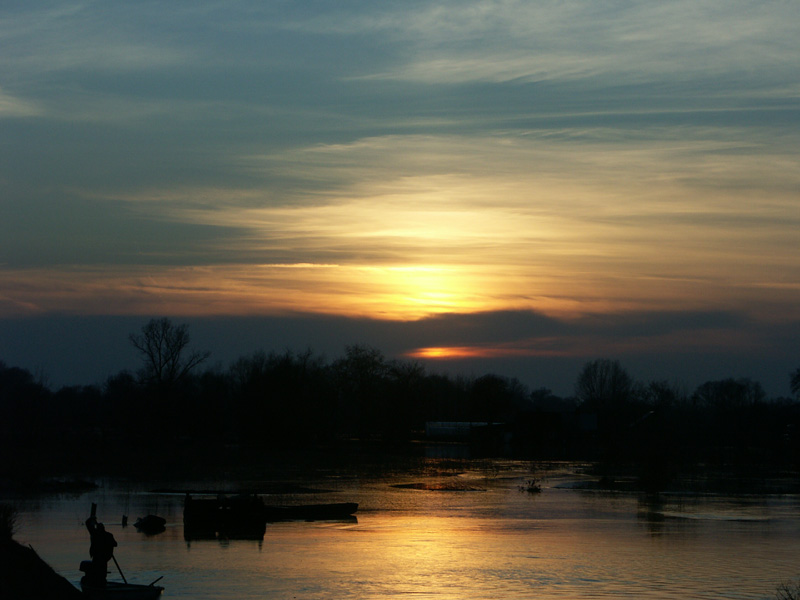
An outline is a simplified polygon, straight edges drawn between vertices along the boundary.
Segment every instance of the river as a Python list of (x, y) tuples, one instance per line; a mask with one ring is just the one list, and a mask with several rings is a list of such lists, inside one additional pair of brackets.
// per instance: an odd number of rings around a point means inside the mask
[[(161, 576), (165, 598), (210, 599), (492, 599), (620, 598), (655, 599), (772, 599), (777, 585), (800, 576), (800, 497), (793, 495), (743, 496), (711, 495), (670, 495), (653, 499), (634, 493), (611, 493), (581, 489), (587, 478), (570, 465), (550, 465), (541, 480), (542, 492), (532, 494), (523, 489), (532, 476), (531, 463), (508, 461), (452, 461), (429, 459), (410, 469), (366, 474), (353, 470), (318, 472), (311, 477), (294, 476), (279, 483), (287, 488), (263, 495), (268, 504), (358, 501), (357, 518), (349, 521), (292, 522), (268, 524), (263, 540), (185, 540), (182, 519), (183, 489), (275, 489), (275, 481), (215, 479), (211, 481), (130, 481), (123, 478), (98, 480), (99, 488), (81, 494), (2, 498), (19, 508), (17, 540), (34, 548), (58, 572), (77, 585), (80, 578), (79, 561), (88, 558), (88, 535), (83, 525), (93, 501), (98, 504), (98, 516), (118, 540), (118, 565), (130, 582), (147, 584)], [(139, 515), (156, 514), (167, 519), (166, 531), (150, 537), (120, 523), (125, 513), (132, 524)], [(113, 562), (109, 579), (121, 579)]]

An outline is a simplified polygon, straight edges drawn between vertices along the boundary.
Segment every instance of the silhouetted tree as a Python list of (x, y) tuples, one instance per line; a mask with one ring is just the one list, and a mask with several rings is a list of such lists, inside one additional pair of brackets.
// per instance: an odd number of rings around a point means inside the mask
[(379, 350), (365, 345), (351, 345), (346, 347), (345, 357), (333, 362), (332, 369), (339, 393), (339, 401), (340, 415), (346, 420), (342, 425), (351, 429), (360, 437), (383, 431), (390, 425), (387, 421), (391, 416), (388, 408), (387, 387), (390, 365)]
[(19, 401), (28, 400), (35, 396), (47, 395), (48, 391), (34, 376), (30, 371), (17, 367), (8, 367), (4, 362), (0, 361), (0, 406)]
[(232, 400), (235, 411), (236, 428), (245, 442), (257, 445), (281, 445), (307, 442), (312, 439), (320, 439), (330, 434), (337, 425), (333, 419), (326, 367), (322, 360), (308, 350), (299, 354), (289, 351), (280, 354), (258, 351), (233, 363), (229, 371), (232, 384)]
[(585, 364), (578, 377), (575, 388), (577, 397), (581, 402), (580, 410), (596, 416), (597, 422), (596, 443), (599, 456), (611, 464), (622, 461), (630, 461), (633, 457), (633, 437), (637, 434), (633, 425), (651, 408), (637, 405), (634, 394), (634, 381), (617, 360), (598, 359)]
[(487, 374), (474, 381), (471, 392), (471, 403), (472, 419), (489, 422), (501, 420), (508, 420), (525, 405), (529, 404), (529, 394), (523, 385), (516, 379), (503, 377), (495, 374)]
[(141, 404), (143, 393), (143, 388), (133, 374), (128, 371), (121, 371), (119, 373), (109, 376), (103, 386), (103, 392), (107, 401), (111, 406), (112, 418), (119, 421), (123, 421), (132, 417), (141, 409)]
[(210, 356), (210, 352), (186, 351), (190, 338), (188, 332), (188, 324), (174, 325), (170, 319), (166, 318), (152, 319), (142, 327), (140, 334), (131, 334), (129, 338), (131, 343), (140, 353), (144, 362), (143, 373), (143, 378), (146, 382), (155, 384), (162, 388), (169, 388), (188, 374), (191, 370), (204, 361)]
[(422, 428), (424, 424), (424, 382), (426, 378), (424, 366), (418, 362), (396, 360), (390, 362), (388, 373), (389, 399), (390, 405), (386, 408), (395, 416), (388, 421), (387, 434), (396, 439), (408, 438), (412, 430)]
[(558, 398), (549, 387), (540, 387), (531, 391), (530, 396), (531, 402), (536, 408), (540, 408), (543, 405), (547, 405), (559, 399)]
[(50, 391), (36, 381), (34, 376), (28, 370), (17, 367), (8, 367), (0, 360), (0, 446), (6, 444), (13, 448), (15, 444), (26, 443), (31, 450), (38, 450), (38, 445), (42, 443), (42, 421), (47, 418), (46, 405), (51, 395)]
[(240, 394), (250, 386), (257, 384), (258, 381), (266, 377), (269, 367), (269, 360), (267, 355), (263, 350), (259, 350), (248, 356), (241, 357), (231, 364), (229, 371), (234, 388)]
[(232, 383), (234, 418), (236, 430), (243, 441), (249, 444), (265, 445), (272, 442), (272, 436), (269, 427), (274, 422), (271, 403), (271, 376), (273, 357), (260, 350), (248, 356), (237, 359), (229, 368), (229, 375)]
[(580, 401), (593, 408), (605, 408), (629, 401), (633, 387), (633, 380), (617, 360), (599, 359), (586, 363), (580, 373), (576, 383), (576, 395)]
[(728, 378), (722, 380), (708, 381), (698, 387), (692, 397), (699, 419), (705, 422), (702, 440), (702, 445), (709, 459), (723, 464), (754, 465), (765, 459), (763, 452), (766, 448), (764, 444), (776, 439), (783, 433), (781, 419), (775, 420), (775, 406), (764, 403), (765, 394), (760, 383), (744, 378), (736, 379)]
[(674, 407), (685, 403), (688, 396), (687, 392), (680, 385), (671, 383), (665, 380), (655, 380), (637, 389), (637, 396), (644, 402), (653, 406), (664, 408), (669, 407)]
[(747, 406), (763, 401), (765, 393), (760, 383), (744, 378), (736, 379), (729, 378), (721, 380), (709, 381), (699, 385), (693, 396), (694, 402), (703, 407), (718, 409), (726, 409)]
[(791, 373), (790, 378), (790, 388), (792, 393), (796, 398), (800, 400), (800, 366)]
[(423, 401), (420, 407), (422, 412), (422, 421), (461, 421), (470, 419), (468, 414), (469, 406), (469, 393), (472, 382), (460, 376), (455, 379), (439, 374), (428, 374), (421, 383), (423, 389), (422, 393)]

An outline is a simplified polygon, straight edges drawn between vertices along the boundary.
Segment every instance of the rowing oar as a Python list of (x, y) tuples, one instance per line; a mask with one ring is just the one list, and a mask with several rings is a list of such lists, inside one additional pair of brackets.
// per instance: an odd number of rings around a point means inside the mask
[(127, 581), (119, 565), (119, 564), (113, 554), (112, 553), (112, 558), (125, 584), (127, 584)]

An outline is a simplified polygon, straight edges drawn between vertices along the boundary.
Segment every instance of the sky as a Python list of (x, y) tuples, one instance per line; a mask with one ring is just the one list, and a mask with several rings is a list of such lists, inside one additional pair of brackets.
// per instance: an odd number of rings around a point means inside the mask
[(774, 395), (789, 395), (789, 373), (800, 364), (800, 4), (794, 1), (424, 1), (79, 1), (46, 1), (2, 3), (0, 20), (0, 361), (44, 373), (54, 385), (97, 383), (116, 371), (137, 367), (127, 335), (155, 316), (188, 323), (196, 344), (206, 346), (219, 366), (256, 350), (313, 349), (334, 359), (353, 343), (373, 345), (391, 358), (418, 360), (435, 372), (515, 376), (528, 385), (570, 394), (581, 365), (595, 358), (618, 359), (636, 378), (683, 382), (690, 388), (711, 379), (749, 376)]

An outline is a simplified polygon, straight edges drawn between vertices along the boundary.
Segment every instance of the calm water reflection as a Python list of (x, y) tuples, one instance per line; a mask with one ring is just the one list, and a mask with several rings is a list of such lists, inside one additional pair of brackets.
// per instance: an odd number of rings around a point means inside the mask
[[(164, 482), (134, 485), (121, 481), (105, 481), (97, 492), (76, 496), (15, 500), (22, 510), (18, 539), (33, 546), (54, 568), (76, 584), (79, 579), (78, 564), (88, 553), (88, 536), (83, 526), (91, 502), (98, 502), (98, 514), (118, 540), (117, 558), (129, 581), (148, 583), (162, 575), (166, 598), (266, 598), (270, 599), (373, 598), (491, 599), (506, 598), (771, 598), (777, 584), (800, 574), (800, 511), (797, 497), (737, 498), (730, 497), (666, 498), (651, 503), (636, 495), (587, 492), (570, 489), (574, 476), (550, 474), (541, 494), (531, 495), (518, 489), (530, 475), (529, 464), (506, 463), (440, 472), (432, 460), (429, 472), (395, 473), (386, 477), (332, 476), (297, 482), (323, 491), (312, 494), (267, 497), (267, 502), (360, 502), (357, 522), (270, 523), (263, 540), (185, 541), (183, 534), (181, 495), (148, 493)], [(167, 518), (167, 531), (150, 537), (120, 525), (122, 513), (134, 518), (151, 513)], [(472, 491), (432, 491), (393, 486), (426, 482), (431, 487), (467, 489)], [(208, 482), (170, 483), (170, 487), (209, 487)], [(221, 488), (233, 486), (232, 482), (214, 482)]]

